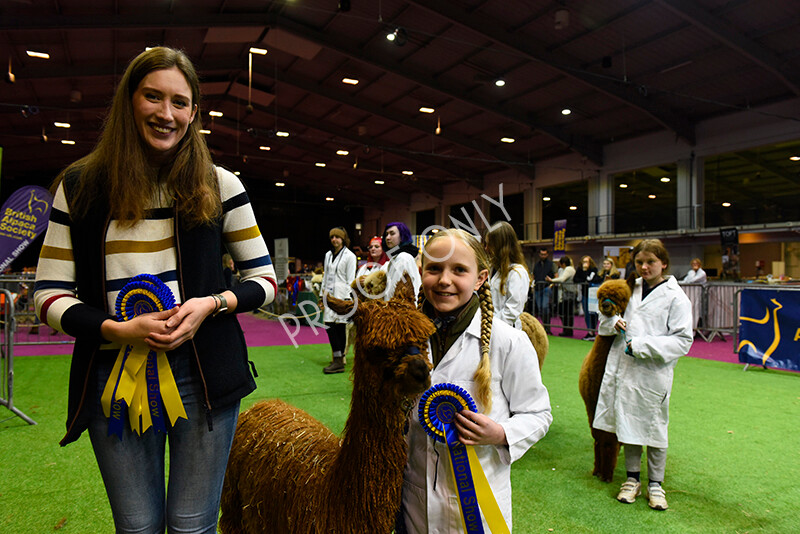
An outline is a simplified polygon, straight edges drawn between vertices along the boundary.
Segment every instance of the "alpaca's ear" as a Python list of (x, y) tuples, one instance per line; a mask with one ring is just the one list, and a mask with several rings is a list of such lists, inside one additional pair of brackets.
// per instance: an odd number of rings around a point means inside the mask
[(325, 305), (329, 306), (334, 312), (340, 315), (345, 315), (349, 313), (352, 309), (354, 305), (354, 301), (350, 300), (342, 300), (334, 297), (328, 294), (324, 300)]
[(408, 273), (404, 273), (402, 279), (397, 283), (392, 300), (398, 300), (405, 301), (415, 306), (416, 296), (414, 293), (414, 286)]

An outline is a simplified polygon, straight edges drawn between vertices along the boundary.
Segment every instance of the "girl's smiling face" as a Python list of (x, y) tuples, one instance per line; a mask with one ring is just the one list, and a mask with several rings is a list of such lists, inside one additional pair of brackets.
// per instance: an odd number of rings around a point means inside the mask
[(487, 279), (489, 273), (486, 269), (479, 271), (474, 252), (462, 239), (452, 236), (447, 236), (433, 241), (426, 247), (423, 262), (422, 285), (425, 296), (439, 314), (448, 314), (462, 307), (469, 301), (473, 294)]
[(635, 267), (638, 274), (647, 282), (648, 286), (652, 287), (664, 280), (663, 271), (667, 266), (654, 254), (650, 252), (642, 251), (635, 256)]

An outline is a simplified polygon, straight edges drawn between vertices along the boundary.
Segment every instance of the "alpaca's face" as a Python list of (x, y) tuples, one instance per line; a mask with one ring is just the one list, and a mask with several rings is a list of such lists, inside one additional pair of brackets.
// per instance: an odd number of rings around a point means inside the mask
[(631, 296), (630, 288), (624, 280), (610, 280), (603, 283), (598, 290), (597, 295), (599, 311), (605, 316), (610, 317), (617, 315), (623, 315)]
[(410, 351), (406, 350), (397, 358), (392, 359), (393, 386), (397, 397), (413, 397), (425, 391), (430, 385), (430, 373), (432, 366), (427, 356), (427, 344), (424, 346), (416, 346)]

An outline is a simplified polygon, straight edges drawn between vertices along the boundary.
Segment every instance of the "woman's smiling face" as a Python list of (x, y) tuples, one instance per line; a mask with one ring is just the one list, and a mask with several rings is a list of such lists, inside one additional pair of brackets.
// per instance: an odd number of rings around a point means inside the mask
[(147, 148), (151, 163), (159, 164), (174, 154), (194, 118), (197, 108), (193, 102), (191, 89), (182, 72), (176, 67), (152, 71), (142, 79), (132, 97), (132, 105), (134, 120), (138, 131)]
[(450, 236), (433, 240), (426, 249), (423, 261), (422, 286), (426, 298), (439, 314), (447, 314), (463, 306), (469, 301), (473, 294), (484, 282), (489, 274), (487, 270), (478, 271), (477, 261), (471, 248), (459, 238)]

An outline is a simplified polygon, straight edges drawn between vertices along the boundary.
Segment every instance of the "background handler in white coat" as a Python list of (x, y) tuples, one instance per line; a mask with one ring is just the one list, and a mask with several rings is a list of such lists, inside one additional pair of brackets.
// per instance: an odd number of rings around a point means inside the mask
[(601, 316), (598, 335), (618, 335), (610, 350), (600, 391), (593, 426), (598, 429), (616, 433), (619, 440), (624, 446), (627, 477), (617, 497), (620, 502), (632, 504), (641, 491), (640, 476), (642, 448), (647, 447), (648, 471), (648, 496), (650, 508), (665, 511), (667, 504), (664, 491), (661, 486), (664, 478), (668, 440), (669, 401), (673, 379), (673, 371), (679, 357), (688, 353), (693, 340), (691, 304), (675, 278), (663, 274), (669, 263), (669, 255), (660, 240), (648, 239), (640, 242), (633, 250), (634, 265), (638, 274), (632, 296), (623, 318)]
[[(332, 249), (326, 253), (324, 260), (324, 271), (322, 285), (322, 292), (339, 299), (351, 299), (351, 284), (356, 277), (357, 259), (354, 253), (348, 248), (350, 243), (348, 235), (345, 229), (341, 227), (335, 227), (330, 230), (329, 235)], [(337, 314), (327, 306), (324, 306), (324, 300), (320, 299), (324, 307), (323, 316), (332, 350), (332, 363), (323, 369), (324, 374), (331, 374), (344, 372), (345, 368), (344, 359), (344, 351), (346, 343), (346, 327), (347, 319)]]

